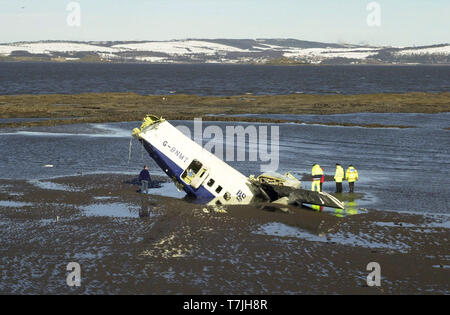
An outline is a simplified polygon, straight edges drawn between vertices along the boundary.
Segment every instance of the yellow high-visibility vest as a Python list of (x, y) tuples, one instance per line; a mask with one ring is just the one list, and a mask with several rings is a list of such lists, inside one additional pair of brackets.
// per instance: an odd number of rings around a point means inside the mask
[(320, 180), (320, 176), (323, 175), (323, 171), (321, 167), (319, 167), (321, 166), (317, 164), (313, 166), (312, 171), (312, 175), (315, 181), (316, 180)]
[(342, 166), (338, 165), (337, 167), (336, 165), (336, 170), (335, 174), (334, 179), (337, 183), (341, 183), (343, 180), (345, 176), (344, 173), (344, 168), (343, 170)]
[(356, 182), (354, 181), (358, 180), (358, 174), (357, 170), (353, 167), (349, 167), (346, 172), (346, 180), (349, 182)]

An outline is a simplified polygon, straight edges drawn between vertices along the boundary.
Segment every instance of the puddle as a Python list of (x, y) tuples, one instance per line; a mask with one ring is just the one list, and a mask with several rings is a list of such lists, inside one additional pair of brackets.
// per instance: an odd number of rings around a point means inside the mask
[(414, 228), (420, 228), (424, 229), (429, 228), (444, 228), (449, 229), (450, 227), (450, 220), (445, 220), (447, 221), (440, 222), (436, 222), (426, 223), (419, 225), (408, 223), (398, 222), (400, 223), (388, 222), (374, 222), (371, 224), (383, 227), (393, 227)]
[[(141, 216), (149, 216), (151, 217), (155, 215), (150, 212), (148, 208), (144, 209), (138, 207), (134, 205), (123, 203), (96, 203), (81, 208), (86, 216), (116, 217), (117, 218), (137, 218)], [(145, 213), (145, 215), (142, 214)]]
[(109, 196), (97, 196), (93, 198), (96, 200), (109, 200), (114, 199), (117, 197)]
[(399, 227), (408, 228), (419, 227), (413, 224), (400, 222), (399, 223), (389, 222), (373, 222), (372, 224), (377, 226), (384, 227)]
[(425, 227), (438, 228), (445, 228), (450, 229), (450, 220), (448, 220), (444, 222), (433, 222), (425, 225)]
[(81, 260), (97, 260), (102, 258), (103, 257), (103, 253), (101, 252), (94, 253), (90, 252), (83, 252), (79, 253), (75, 253), (73, 256), (74, 259)]
[(180, 199), (185, 197), (186, 196), (186, 192), (182, 191), (178, 191), (174, 183), (170, 182), (165, 182), (167, 183), (162, 183), (160, 188), (149, 188), (148, 193), (149, 194), (153, 195), (157, 195), (169, 197), (176, 198)]
[(10, 201), (0, 200), (0, 207), (13, 207), (18, 208), (27, 206), (31, 206), (34, 204), (26, 202)]
[(9, 196), (22, 196), (25, 194), (21, 192), (9, 192), (9, 194), (8, 192)]
[(21, 192), (13, 191), (9, 191), (14, 188), (13, 187), (12, 185), (0, 185), (0, 193), (8, 194), (10, 196), (23, 196), (23, 193)]
[(61, 220), (62, 219), (54, 217), (56, 218), (48, 219), (41, 219), (39, 220), (42, 225), (44, 225), (56, 223), (61, 222)]
[(8, 190), (8, 189), (12, 188), (12, 185), (8, 185), (4, 184), (5, 185), (0, 185), (0, 191), (3, 192), (7, 192)]
[(318, 241), (327, 242), (326, 237), (321, 237), (299, 229), (294, 227), (289, 226), (281, 223), (273, 222), (272, 223), (268, 223), (261, 226), (255, 234), (256, 234), (285, 237), (292, 237), (304, 239), (311, 241)]
[(21, 192), (13, 191), (9, 191), (14, 187), (10, 185), (0, 185), (0, 193), (8, 194), (10, 196), (21, 196), (25, 195)]
[(441, 269), (450, 269), (450, 265), (433, 265), (432, 267), (434, 268)]
[[(371, 236), (367, 235), (361, 236), (350, 233), (340, 233), (324, 234), (323, 236), (310, 233), (301, 229), (276, 222), (272, 222), (260, 226), (258, 230), (254, 234), (282, 237), (287, 237), (303, 239), (308, 241), (330, 243), (334, 243), (344, 245), (357, 246), (367, 248), (376, 248), (391, 249), (406, 252), (411, 247), (399, 241), (391, 242), (384, 242), (378, 241)], [(383, 240), (383, 235), (374, 234), (375, 238), (378, 235)]]
[(65, 185), (47, 181), (33, 180), (29, 180), (28, 182), (33, 185), (39, 188), (49, 190), (54, 190), (72, 192), (79, 192), (83, 191), (83, 190), (75, 188)]

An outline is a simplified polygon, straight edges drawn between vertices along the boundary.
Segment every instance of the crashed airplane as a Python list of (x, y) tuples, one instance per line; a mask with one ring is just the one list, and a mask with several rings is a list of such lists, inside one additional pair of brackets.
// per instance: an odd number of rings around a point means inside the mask
[(344, 204), (332, 195), (322, 192), (317, 192), (301, 189), (301, 182), (289, 173), (282, 175), (274, 172), (264, 173), (257, 177), (251, 176), (247, 177), (186, 136), (166, 120), (149, 114), (144, 120), (140, 128), (134, 128), (131, 135), (138, 139), (152, 158), (158, 165), (174, 182), (178, 189), (183, 190), (198, 202), (210, 205), (242, 205), (261, 202), (295, 205), (309, 204), (344, 209)]

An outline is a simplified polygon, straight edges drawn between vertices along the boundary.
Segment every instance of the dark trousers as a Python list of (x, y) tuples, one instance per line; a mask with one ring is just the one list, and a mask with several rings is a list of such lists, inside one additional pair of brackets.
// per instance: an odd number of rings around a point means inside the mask
[(336, 182), (336, 193), (342, 193), (342, 182)]
[(354, 182), (349, 182), (349, 187), (350, 193), (353, 193), (354, 191)]

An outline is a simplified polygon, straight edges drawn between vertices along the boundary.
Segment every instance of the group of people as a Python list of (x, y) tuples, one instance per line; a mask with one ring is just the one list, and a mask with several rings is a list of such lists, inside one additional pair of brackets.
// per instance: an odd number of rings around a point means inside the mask
[[(351, 164), (348, 168), (345, 173), (343, 168), (341, 164), (336, 163), (336, 169), (335, 173), (334, 178), (336, 185), (336, 193), (342, 193), (342, 181), (347, 180), (349, 184), (349, 189), (350, 193), (354, 193), (354, 183), (359, 179), (357, 170)], [(325, 179), (323, 170), (319, 164), (315, 163), (312, 168), (312, 180), (311, 191), (317, 191), (322, 192), (322, 186)]]

